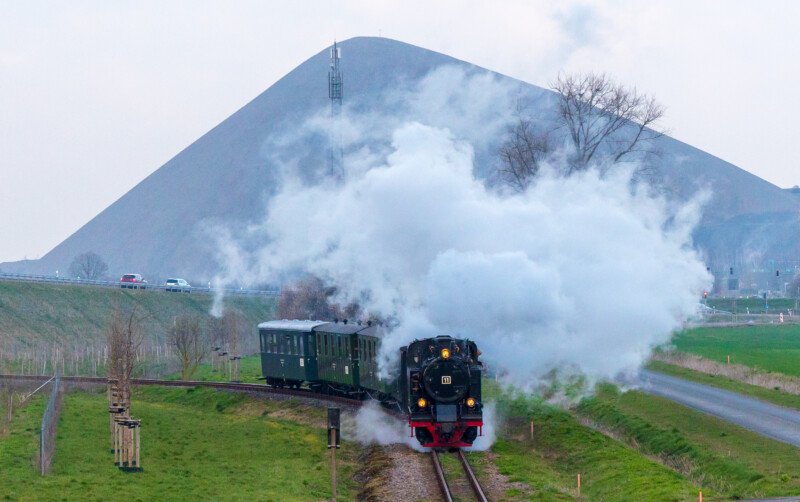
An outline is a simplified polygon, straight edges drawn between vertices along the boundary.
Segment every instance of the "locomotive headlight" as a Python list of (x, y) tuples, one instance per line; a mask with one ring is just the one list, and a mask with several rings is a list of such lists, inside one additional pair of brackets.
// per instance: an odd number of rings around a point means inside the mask
[(449, 349), (445, 348), (441, 350), (441, 356), (443, 359), (447, 359), (450, 357), (450, 353)]
[(419, 408), (423, 408), (427, 405), (427, 401), (423, 398), (420, 398), (417, 402)]
[(466, 400), (466, 404), (471, 408), (475, 406), (476, 402), (474, 398), (471, 397)]

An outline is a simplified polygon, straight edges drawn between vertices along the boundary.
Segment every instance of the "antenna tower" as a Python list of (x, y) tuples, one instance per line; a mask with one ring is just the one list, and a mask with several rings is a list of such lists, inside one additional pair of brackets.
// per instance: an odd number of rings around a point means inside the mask
[(335, 41), (330, 51), (330, 69), (328, 75), (328, 82), (329, 98), (331, 102), (330, 152), (329, 163), (329, 170), (332, 175), (341, 180), (343, 177), (343, 151), (342, 138), (340, 130), (341, 124), (341, 112), (343, 96), (343, 82), (340, 67), (341, 50)]

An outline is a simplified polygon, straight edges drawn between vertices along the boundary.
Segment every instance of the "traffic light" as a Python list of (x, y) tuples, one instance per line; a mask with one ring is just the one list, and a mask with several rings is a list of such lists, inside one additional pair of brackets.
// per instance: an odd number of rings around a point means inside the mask
[(764, 300), (768, 299), (767, 298), (767, 293), (765, 292), (764, 291), (763, 296)]
[(780, 274), (779, 270), (776, 270), (776, 276), (779, 276)]
[(704, 299), (707, 299), (708, 297), (708, 292), (704, 292)]
[(733, 267), (730, 267), (730, 275), (733, 275), (734, 274), (734, 270)]

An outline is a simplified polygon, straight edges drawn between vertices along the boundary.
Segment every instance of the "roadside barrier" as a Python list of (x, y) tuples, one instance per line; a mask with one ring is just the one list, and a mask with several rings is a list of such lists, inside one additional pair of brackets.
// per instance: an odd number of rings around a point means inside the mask
[[(74, 278), (63, 278), (54, 276), (8, 273), (0, 272), (0, 281), (30, 282), (64, 284), (111, 288), (122, 288), (124, 284), (126, 288), (132, 285), (132, 283), (123, 283), (116, 281), (111, 281), (93, 280)], [(246, 289), (197, 287), (182, 288), (184, 293), (199, 294), (214, 294), (221, 291), (225, 296), (278, 296), (280, 293), (280, 289), (265, 290), (250, 290)], [(150, 291), (165, 292), (168, 288), (164, 285), (150, 284), (146, 284), (144, 288), (137, 291)], [(176, 289), (173, 285), (169, 289)]]

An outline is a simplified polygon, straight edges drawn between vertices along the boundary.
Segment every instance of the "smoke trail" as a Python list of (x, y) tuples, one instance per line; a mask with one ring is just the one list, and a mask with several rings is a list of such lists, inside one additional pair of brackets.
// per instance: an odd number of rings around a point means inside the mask
[(270, 243), (253, 255), (258, 277), (274, 277), (287, 270), (305, 270), (337, 286), (342, 301), (357, 299), (369, 310), (397, 316), (401, 324), (382, 344), (385, 358), (413, 339), (448, 332), (476, 340), (487, 359), (497, 362), (518, 381), (538, 378), (555, 367), (572, 367), (593, 376), (609, 377), (639, 365), (653, 345), (663, 342), (695, 310), (696, 292), (709, 282), (703, 265), (691, 248), (690, 233), (700, 214), (699, 202), (673, 208), (664, 200), (630, 186), (630, 171), (621, 169), (604, 177), (592, 170), (565, 179), (549, 169), (526, 193), (501, 195), (473, 176), (472, 146), (454, 138), (449, 131), (411, 122), (396, 129), (387, 161), (340, 185), (288, 185), (272, 199), (264, 228)]
[[(214, 283), (250, 278), (273, 283), (293, 273), (313, 273), (337, 288), (340, 302), (359, 301), (366, 310), (395, 316), (401, 324), (382, 343), (383, 362), (393, 360), (398, 348), (416, 338), (446, 333), (475, 339), (487, 360), (497, 363), (517, 385), (530, 386), (556, 367), (604, 379), (637, 367), (655, 344), (661, 343), (695, 311), (697, 294), (711, 281), (692, 246), (691, 232), (700, 217), (702, 199), (676, 206), (631, 183), (631, 170), (620, 167), (604, 175), (593, 169), (567, 178), (559, 175), (560, 162), (555, 158), (525, 193), (505, 194), (488, 188), (474, 173), (487, 172), (486, 166), (474, 166), (475, 145), (485, 150), (488, 136), (495, 135), (513, 118), (493, 113), (492, 102), (501, 109), (511, 109), (511, 89), (482, 74), (469, 76), (463, 70), (439, 69), (404, 95), (385, 98), (402, 112), (389, 119), (350, 112), (345, 138), (347, 174), (343, 182), (312, 185), (287, 171), (282, 187), (270, 200), (264, 223), (239, 234), (263, 243), (253, 252), (227, 234), (217, 231), (220, 252), (227, 267)], [(322, 127), (315, 120), (279, 141), (287, 146)], [(487, 98), (472, 109), (462, 93), (477, 86)], [(470, 119), (461, 124), (450, 108), (463, 112)], [(463, 124), (483, 124), (478, 133)]]

